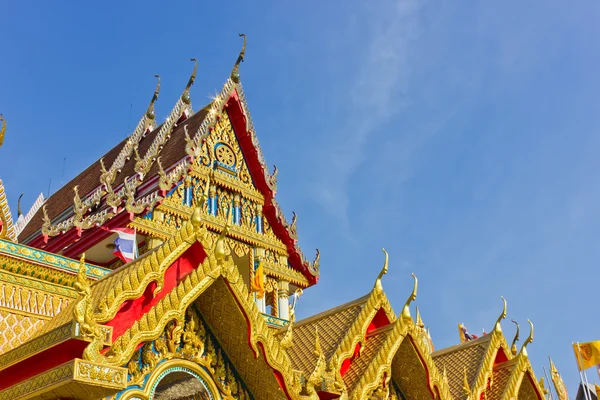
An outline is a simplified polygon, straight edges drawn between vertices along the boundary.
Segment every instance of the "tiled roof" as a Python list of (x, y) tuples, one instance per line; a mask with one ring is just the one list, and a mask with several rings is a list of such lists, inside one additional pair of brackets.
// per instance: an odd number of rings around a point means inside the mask
[(439, 371), (443, 373), (445, 367), (450, 391), (454, 399), (460, 399), (466, 397), (463, 390), (464, 376), (464, 369), (466, 366), (467, 374), (467, 380), (471, 389), (475, 383), (484, 358), (487, 352), (490, 343), (491, 335), (486, 335), (476, 340), (437, 351), (432, 354), (434, 362)]
[(390, 324), (376, 331), (375, 331), (366, 338), (365, 346), (361, 349), (360, 356), (353, 361), (343, 378), (349, 392), (353, 390), (356, 384), (360, 379), (381, 347), (393, 328), (393, 324)]
[(488, 400), (500, 400), (504, 393), (510, 380), (511, 375), (516, 365), (517, 360), (514, 359), (497, 365), (493, 370), (493, 377), (492, 384), (487, 396)]
[(316, 357), (314, 353), (315, 347), (315, 331), (317, 328), (321, 346), (327, 360), (333, 355), (344, 335), (358, 316), (367, 300), (368, 296), (366, 296), (345, 304), (316, 315), (296, 323), (293, 328), (293, 345), (288, 351), (292, 364), (294, 369), (302, 371), (309, 374), (314, 370), (316, 362)]
[[(73, 187), (77, 185), (82, 199), (99, 186), (101, 173), (100, 158), (85, 170), (49, 197), (45, 203), (49, 218), (52, 220), (73, 206)], [(184, 126), (188, 126), (189, 135), (193, 135), (201, 124), (207, 113), (206, 109), (202, 109), (173, 129), (170, 139), (165, 144), (160, 153), (161, 162), (165, 170), (172, 165), (186, 156)], [(19, 236), (19, 240), (28, 242), (41, 227), (43, 214), (41, 208), (23, 229)], [(123, 183), (125, 178), (135, 174), (135, 160), (132, 156), (125, 164), (112, 185), (114, 189)], [(138, 144), (138, 150), (140, 157), (144, 157), (162, 126), (158, 126), (155, 130), (143, 137)], [(108, 170), (126, 142), (128, 137), (103, 156), (105, 166)], [(157, 175), (158, 169), (157, 162), (152, 167), (144, 179), (148, 180)]]

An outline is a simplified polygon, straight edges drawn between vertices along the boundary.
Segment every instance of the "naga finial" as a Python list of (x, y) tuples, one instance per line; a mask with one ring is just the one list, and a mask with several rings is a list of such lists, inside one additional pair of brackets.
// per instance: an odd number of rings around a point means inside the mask
[(191, 218), (191, 222), (193, 226), (197, 229), (202, 225), (202, 208), (205, 202), (207, 201), (210, 184), (210, 177), (208, 177), (206, 184), (205, 189), (200, 197), (196, 202)]
[(416, 299), (417, 295), (418, 284), (418, 280), (414, 273), (412, 273), (412, 275), (414, 279), (414, 283), (413, 290), (411, 294), (407, 300), (403, 308), (402, 312), (402, 316), (409, 319), (411, 318), (410, 309), (410, 303)]
[(315, 258), (313, 262), (313, 267), (314, 269), (318, 269), (320, 265), (320, 251), (317, 247), (316, 252), (316, 254)]
[(240, 33), (239, 36), (244, 38), (243, 45), (235, 64), (231, 74), (231, 78), (233, 82), (238, 83), (240, 82), (239, 67), (240, 63), (244, 61), (246, 45), (247, 41), (246, 36), (244, 33)]
[(229, 231), (231, 226), (233, 217), (233, 213), (231, 209), (229, 209), (227, 221), (224, 227), (215, 244), (215, 248), (214, 253), (218, 264), (221, 265), (225, 259), (226, 254), (225, 243), (225, 237)]
[(182, 95), (182, 99), (184, 103), (189, 104), (191, 102), (189, 94), (190, 87), (193, 85), (196, 77), (198, 62), (196, 58), (192, 58), (189, 60), (195, 63), (193, 71), (191, 76), (190, 77), (183, 94)]
[(495, 323), (494, 330), (498, 332), (502, 332), (501, 326), (501, 322), (507, 315), (507, 303), (505, 299), (501, 295), (501, 298), (503, 302), (503, 308), (502, 312)]
[(527, 352), (526, 348), (529, 343), (533, 342), (534, 336), (534, 326), (533, 324), (529, 319), (528, 322), (530, 326), (530, 331), (529, 335), (525, 341), (524, 342), (521, 349), (520, 353), (524, 355), (525, 356), (527, 356)]
[(516, 326), (516, 331), (515, 336), (512, 342), (511, 347), (511, 352), (513, 356), (516, 356), (517, 355), (517, 351), (516, 342), (519, 341), (519, 334), (520, 328), (518, 323), (513, 319), (511, 320)]
[(389, 256), (387, 252), (383, 247), (382, 250), (384, 252), (385, 256), (384, 264), (377, 278), (373, 289), (379, 292), (383, 292), (382, 281), (382, 279), (383, 275), (387, 274), (388, 270), (388, 266)]
[(2, 124), (0, 128), (0, 147), (3, 145), (6, 128), (6, 121), (3, 116), (4, 115), (0, 114), (0, 122), (2, 122)]
[(23, 192), (19, 197), (18, 199), (17, 206), (17, 216), (19, 217), (23, 215), (21, 209), (21, 200), (24, 194)]
[(152, 119), (156, 118), (155, 117), (154, 106), (155, 101), (159, 98), (160, 86), (161, 80), (160, 82), (160, 77), (157, 73), (153, 76), (157, 78), (157, 85), (150, 103), (147, 110), (146, 114), (147, 118)]

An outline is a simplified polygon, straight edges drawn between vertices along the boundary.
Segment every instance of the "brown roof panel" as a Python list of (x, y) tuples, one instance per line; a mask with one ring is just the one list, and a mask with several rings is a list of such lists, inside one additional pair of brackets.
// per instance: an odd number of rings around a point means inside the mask
[[(82, 197), (86, 196), (99, 186), (101, 173), (100, 158), (47, 199), (46, 204), (48, 215), (52, 220), (73, 206), (73, 187), (79, 184), (79, 192)], [(183, 127), (187, 125), (190, 135), (194, 134), (206, 116), (207, 112), (204, 108), (186, 120), (176, 127), (160, 152), (162, 165), (166, 169), (186, 156), (185, 149), (185, 136)], [(43, 224), (43, 213), (40, 209), (22, 231), (19, 237), (20, 241), (30, 241)], [(114, 189), (122, 184), (126, 177), (132, 176), (135, 172), (135, 161), (133, 157), (124, 163), (125, 164), (112, 185)], [(155, 130), (143, 137), (138, 144), (138, 152), (143, 158), (156, 138), (161, 126), (158, 126)], [(120, 143), (103, 156), (105, 166), (110, 166), (117, 157), (128, 138)], [(145, 177), (145, 181), (157, 175), (158, 167), (155, 162)]]
[(294, 369), (302, 371), (309, 374), (314, 370), (316, 363), (316, 357), (314, 353), (315, 347), (315, 332), (318, 328), (318, 331), (321, 347), (327, 360), (333, 355), (347, 331), (352, 325), (358, 316), (368, 298), (364, 297), (353, 301), (298, 322), (293, 328), (293, 346), (288, 351), (292, 364)]
[(486, 335), (476, 340), (437, 351), (431, 354), (438, 370), (443, 373), (444, 369), (446, 369), (450, 391), (454, 399), (461, 399), (465, 397), (463, 389), (464, 375), (464, 368), (466, 368), (467, 378), (470, 388), (474, 385), (483, 361), (487, 352), (490, 343), (491, 335)]

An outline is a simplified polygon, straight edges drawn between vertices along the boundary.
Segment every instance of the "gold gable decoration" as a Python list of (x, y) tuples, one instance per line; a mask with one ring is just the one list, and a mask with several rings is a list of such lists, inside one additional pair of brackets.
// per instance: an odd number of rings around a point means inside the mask
[(0, 239), (8, 240), (12, 242), (16, 242), (17, 240), (16, 233), (14, 229), (13, 222), (5, 191), (3, 183), (0, 178)]

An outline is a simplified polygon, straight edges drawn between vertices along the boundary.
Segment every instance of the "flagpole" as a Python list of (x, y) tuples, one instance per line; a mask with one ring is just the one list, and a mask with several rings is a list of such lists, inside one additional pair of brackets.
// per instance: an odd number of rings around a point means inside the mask
[[(576, 355), (577, 359), (578, 368), (579, 372), (580, 380), (584, 394), (586, 400), (591, 400), (589, 396), (589, 394), (587, 390), (587, 386), (584, 382), (583, 363), (581, 359), (581, 354), (579, 342), (577, 342), (577, 347), (578, 351)], [(576, 344), (572, 342), (572, 345)]]
[(548, 377), (547, 372), (545, 366), (543, 367), (544, 375), (546, 378), (549, 394), (549, 399), (551, 400), (555, 399), (554, 398), (552, 390), (552, 384)]
[[(590, 399), (591, 397), (591, 393), (589, 393), (589, 383), (588, 381), (587, 374), (586, 370), (583, 370), (583, 373), (586, 384), (586, 389), (588, 392)], [(579, 347), (579, 341), (578, 343), (578, 349)]]

